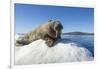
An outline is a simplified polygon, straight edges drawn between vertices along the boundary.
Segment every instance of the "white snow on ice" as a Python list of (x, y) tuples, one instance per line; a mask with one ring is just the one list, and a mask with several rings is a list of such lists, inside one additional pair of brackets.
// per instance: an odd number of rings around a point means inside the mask
[(64, 44), (62, 40), (62, 42), (58, 42), (54, 47), (49, 47), (46, 45), (44, 40), (41, 39), (33, 42), (28, 45), (23, 46), (19, 47), (16, 46), (15, 49), (15, 64), (18, 65), (22, 65), (37, 64), (41, 64), (45, 63), (43, 64), (50, 63), (59, 63), (68, 62), (83, 61), (89, 61), (93, 60), (93, 58), (91, 52), (89, 52), (89, 50), (83, 47), (79, 47), (77, 44), (70, 42), (67, 43), (66, 41), (66, 44), (64, 40)]

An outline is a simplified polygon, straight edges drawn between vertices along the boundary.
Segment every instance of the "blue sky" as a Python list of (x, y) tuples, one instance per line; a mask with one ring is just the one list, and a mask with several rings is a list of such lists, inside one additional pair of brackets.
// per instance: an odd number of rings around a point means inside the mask
[(15, 4), (14, 15), (15, 13), (15, 33), (24, 33), (32, 30), (33, 29), (34, 29), (40, 25), (46, 22), (50, 19), (55, 20), (60, 20), (63, 26), (64, 27), (63, 32), (71, 32), (75, 31), (88, 32), (94, 32), (94, 10), (93, 8), (89, 8), (75, 7), (68, 7), (54, 6), (40, 5), (24, 4)]

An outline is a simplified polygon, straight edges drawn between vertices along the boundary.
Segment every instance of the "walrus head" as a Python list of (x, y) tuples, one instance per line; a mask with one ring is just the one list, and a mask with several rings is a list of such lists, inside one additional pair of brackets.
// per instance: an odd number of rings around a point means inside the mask
[(47, 33), (49, 36), (50, 37), (53, 39), (57, 39), (61, 38), (61, 35), (63, 27), (61, 23), (61, 22), (56, 20), (56, 21), (51, 20), (47, 22), (49, 23), (47, 25), (49, 26), (47, 30)]
[(53, 22), (54, 24), (54, 31), (56, 32), (56, 36), (57, 40), (59, 38), (61, 38), (61, 34), (63, 27), (60, 21), (55, 21)]

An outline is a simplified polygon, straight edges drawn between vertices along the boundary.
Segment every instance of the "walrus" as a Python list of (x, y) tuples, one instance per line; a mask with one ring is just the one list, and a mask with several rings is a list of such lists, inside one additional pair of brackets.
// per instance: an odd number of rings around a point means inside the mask
[(41, 39), (45, 40), (45, 43), (48, 44), (46, 45), (50, 47), (53, 46), (53, 45), (56, 40), (61, 38), (61, 32), (63, 28), (62, 24), (60, 23), (62, 22), (55, 20), (57, 21), (49, 20), (48, 22), (41, 25), (35, 29), (30, 32), (29, 32), (23, 36), (18, 38), (16, 41), (16, 45), (26, 45), (36, 40)]

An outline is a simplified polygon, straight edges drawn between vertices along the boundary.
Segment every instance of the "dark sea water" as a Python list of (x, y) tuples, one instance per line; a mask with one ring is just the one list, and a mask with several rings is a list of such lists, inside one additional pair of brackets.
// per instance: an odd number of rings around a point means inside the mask
[(94, 36), (92, 35), (62, 35), (62, 39), (66, 39), (67, 40), (78, 44), (79, 46), (87, 48), (92, 54), (94, 57)]

